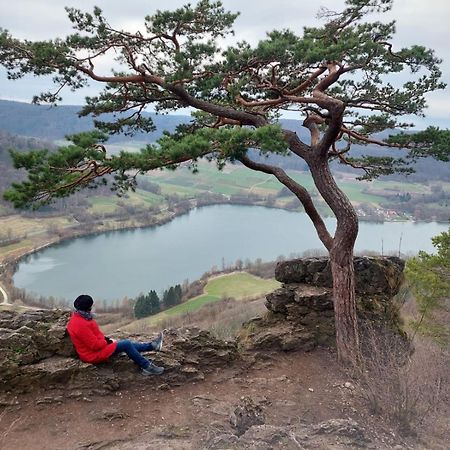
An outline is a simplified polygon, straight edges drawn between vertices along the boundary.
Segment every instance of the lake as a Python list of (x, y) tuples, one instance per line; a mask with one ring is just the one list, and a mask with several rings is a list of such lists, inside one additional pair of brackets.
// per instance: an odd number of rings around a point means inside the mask
[[(34, 294), (72, 300), (82, 293), (88, 293), (96, 299), (110, 301), (134, 296), (153, 289), (160, 293), (169, 286), (181, 283), (186, 279), (193, 281), (215, 265), (220, 268), (241, 259), (271, 261), (282, 255), (289, 257), (311, 249), (324, 249), (311, 223), (306, 214), (255, 206), (215, 205), (196, 209), (185, 215), (175, 218), (172, 222), (151, 228), (117, 231), (74, 239), (48, 248), (34, 254), (21, 261), (14, 276), (14, 284)], [(398, 253), (399, 247), (402, 253), (415, 253), (419, 250), (434, 251), (430, 238), (448, 229), (448, 224), (400, 222), (370, 223), (362, 221), (355, 251), (369, 250), (387, 254)], [(334, 231), (335, 219), (326, 219), (328, 228)]]

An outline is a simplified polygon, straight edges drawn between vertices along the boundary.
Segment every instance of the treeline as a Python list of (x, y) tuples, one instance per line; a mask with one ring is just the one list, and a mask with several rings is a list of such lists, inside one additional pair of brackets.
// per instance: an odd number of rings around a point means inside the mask
[(182, 289), (180, 283), (164, 291), (161, 300), (155, 290), (151, 290), (147, 295), (141, 294), (135, 299), (134, 308), (134, 315), (136, 319), (147, 317), (158, 313), (163, 310), (168, 309), (178, 304), (182, 303), (183, 297)]

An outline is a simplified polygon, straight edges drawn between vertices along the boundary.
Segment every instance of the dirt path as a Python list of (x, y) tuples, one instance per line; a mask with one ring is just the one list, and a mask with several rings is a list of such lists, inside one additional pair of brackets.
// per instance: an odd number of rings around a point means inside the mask
[(263, 185), (264, 184), (272, 180), (273, 179), (272, 175), (269, 175), (265, 180), (260, 182), (256, 183), (249, 187), (249, 192), (253, 192), (251, 191), (257, 186)]
[[(165, 390), (157, 387), (164, 382), (163, 376), (159, 380), (143, 378), (141, 386), (122, 390), (105, 397), (82, 397), (47, 403), (56, 394), (50, 389), (37, 395), (29, 395), (18, 398), (18, 404), (0, 408), (0, 446), (3, 450), (78, 449), (122, 448), (126, 444), (134, 449), (145, 443), (146, 435), (157, 430), (158, 436), (167, 436), (167, 446), (153, 448), (184, 448), (201, 449), (207, 437), (206, 428), (213, 426), (230, 427), (229, 416), (242, 396), (248, 396), (265, 406), (266, 422), (276, 425), (286, 424), (296, 420), (311, 422), (354, 415), (350, 404), (353, 400), (348, 390), (340, 387), (347, 379), (336, 364), (332, 354), (299, 354), (278, 354), (275, 359), (269, 356), (248, 369), (243, 364), (218, 371), (210, 375), (203, 381)], [(189, 447), (172, 447), (173, 436), (183, 435), (189, 442)]]
[[(410, 445), (403, 441), (381, 422), (369, 414), (360, 392), (345, 372), (337, 365), (335, 355), (326, 350), (307, 353), (260, 353), (249, 367), (249, 360), (207, 375), (204, 380), (169, 388), (164, 382), (164, 377), (142, 378), (142, 385), (123, 388), (106, 396), (75, 394), (69, 399), (50, 386), (44, 392), (24, 395), (9, 403), (0, 398), (0, 449), (5, 450), (101, 450), (144, 450), (160, 448), (166, 450), (189, 450), (239, 448), (284, 450), (313, 448), (343, 450), (361, 447), (380, 450), (392, 449), (445, 448)], [(309, 445), (268, 445), (243, 446), (220, 441), (223, 436), (237, 437), (229, 419), (244, 397), (249, 398), (263, 409), (265, 427), (269, 430), (282, 430), (294, 426), (309, 427), (313, 436), (316, 424), (354, 420), (364, 431), (363, 445), (345, 445), (345, 439), (357, 439), (356, 430), (344, 432), (344, 436), (327, 435), (329, 428), (312, 438), (322, 440)]]

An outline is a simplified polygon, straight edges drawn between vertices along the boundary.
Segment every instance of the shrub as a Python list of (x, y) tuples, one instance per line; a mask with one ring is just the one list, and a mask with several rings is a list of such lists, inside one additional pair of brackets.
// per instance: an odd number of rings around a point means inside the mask
[(385, 329), (377, 329), (373, 327), (367, 327), (361, 340), (363, 344), (363, 362), (364, 372), (361, 378), (362, 388), (369, 406), (371, 413), (380, 415), (385, 418), (403, 434), (416, 434), (422, 425), (428, 424), (439, 414), (439, 410), (449, 393), (449, 375), (450, 363), (448, 350), (443, 349), (430, 340), (416, 339), (413, 348), (410, 342), (395, 336), (392, 332)]

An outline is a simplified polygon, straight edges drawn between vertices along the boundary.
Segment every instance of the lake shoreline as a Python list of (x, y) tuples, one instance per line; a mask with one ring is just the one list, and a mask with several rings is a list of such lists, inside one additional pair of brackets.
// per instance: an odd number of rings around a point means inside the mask
[[(123, 221), (115, 219), (105, 222), (115, 228), (99, 228), (88, 230), (82, 230), (83, 225), (70, 228), (68, 233), (61, 236), (57, 235), (52, 239), (48, 239), (39, 245), (30, 248), (26, 248), (13, 257), (0, 257), (0, 285), (10, 298), (11, 292), (15, 287), (13, 280), (14, 274), (16, 273), (18, 264), (30, 256), (40, 251), (65, 242), (79, 238), (104, 234), (111, 232), (132, 230), (135, 229), (144, 229), (161, 226), (166, 224), (181, 216), (185, 215), (198, 208), (226, 204), (240, 206), (259, 206), (268, 207), (257, 203), (245, 204), (238, 202), (232, 202), (229, 200), (220, 201), (216, 200), (209, 202), (204, 200), (199, 204), (198, 199), (189, 200), (190, 208), (180, 208), (175, 205), (175, 210), (150, 223), (125, 224), (124, 226), (120, 226)], [(273, 208), (284, 210), (284, 208)]]
[[(101, 235), (114, 231), (123, 231), (135, 229), (144, 229), (156, 227), (172, 222), (176, 218), (188, 214), (193, 210), (208, 206), (221, 205), (244, 206), (261, 206), (268, 209), (279, 209), (292, 212), (284, 208), (275, 208), (263, 204), (253, 203), (232, 202), (224, 199), (224, 201), (199, 202), (195, 200), (175, 206), (174, 210), (170, 211), (166, 210), (156, 216), (153, 216), (151, 221), (140, 222), (135, 221), (140, 219), (134, 216), (124, 221), (113, 220), (108, 222), (100, 221), (90, 229), (83, 229), (82, 226), (66, 228), (63, 234), (55, 235), (52, 239), (48, 239), (30, 248), (25, 248), (13, 258), (5, 261), (6, 257), (0, 260), (0, 265), (2, 264), (3, 273), (0, 276), (0, 281), (7, 292), (15, 288), (13, 278), (17, 270), (19, 263), (31, 255), (40, 251), (56, 245), (82, 237)], [(399, 221), (386, 221), (389, 222), (401, 222)], [(403, 222), (414, 222), (412, 221), (400, 221)]]

